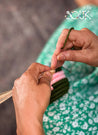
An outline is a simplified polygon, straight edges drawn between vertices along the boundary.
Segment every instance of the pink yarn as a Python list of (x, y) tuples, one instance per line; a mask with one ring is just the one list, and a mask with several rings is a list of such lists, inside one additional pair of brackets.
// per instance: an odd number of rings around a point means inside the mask
[(52, 85), (60, 80), (65, 78), (65, 75), (60, 75), (62, 76), (59, 76), (53, 80), (51, 81), (51, 85)]
[[(64, 75), (64, 71), (61, 71), (54, 73), (52, 79), (51, 84), (52, 85), (57, 82), (61, 80), (62, 79), (66, 78), (65, 73)], [(53, 90), (53, 87), (51, 86), (51, 90)]]
[(54, 80), (54, 79), (59, 77), (60, 76), (64, 74), (64, 72), (62, 71), (60, 71), (55, 73), (54, 72), (52, 80)]

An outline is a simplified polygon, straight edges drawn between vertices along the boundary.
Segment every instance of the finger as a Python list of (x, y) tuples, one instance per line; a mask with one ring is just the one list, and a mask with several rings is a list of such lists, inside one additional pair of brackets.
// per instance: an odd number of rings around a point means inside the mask
[(54, 69), (56, 68), (57, 62), (57, 57), (55, 53), (55, 51), (52, 57), (51, 64), (51, 68)]
[(43, 97), (42, 97), (44, 100), (45, 102), (46, 100), (45, 105), (47, 104), (48, 105), (50, 100), (51, 92), (51, 83), (50, 83), (52, 79), (52, 73), (48, 71), (46, 72), (44, 72), (43, 76), (40, 78), (39, 83), (39, 89), (42, 89), (43, 95)]
[(61, 34), (58, 40), (56, 47), (57, 49), (61, 49), (63, 46), (66, 38), (69, 30), (68, 29), (64, 29)]
[(51, 64), (51, 69), (55, 69), (63, 65), (64, 62), (60, 61), (57, 60), (57, 55), (54, 53), (52, 57)]
[[(56, 48), (57, 52), (56, 50), (57, 54), (58, 56), (58, 50), (63, 50), (61, 48), (63, 47), (68, 34), (69, 30), (68, 29), (64, 29), (61, 34), (59, 38), (57, 43)], [(66, 50), (70, 48), (70, 46), (71, 48), (73, 44), (72, 43), (69, 39), (68, 39), (64, 48), (64, 50)], [(72, 31), (73, 31), (73, 30), (72, 29)]]
[[(81, 31), (77, 30), (72, 30), (70, 33), (68, 40), (64, 49), (67, 50), (65, 49), (70, 48), (70, 46), (74, 45), (78, 47), (82, 47), (86, 44), (89, 44), (91, 42), (89, 38), (89, 33), (88, 35), (89, 31), (90, 30), (84, 29), (80, 30)], [(59, 49), (62, 48), (64, 44), (66, 38), (69, 30), (68, 29), (64, 29), (61, 34), (58, 40), (56, 48), (57, 50), (61, 50)]]
[(46, 72), (44, 72), (39, 81), (40, 86), (41, 84), (45, 84), (49, 86), (50, 88), (50, 83), (52, 79), (52, 73), (48, 71)]
[(59, 53), (72, 48), (74, 44), (70, 41), (67, 41), (67, 42), (64, 48), (65, 49), (61, 49), (64, 45), (63, 43), (63, 46), (58, 46), (60, 47), (56, 48), (55, 53), (57, 56)]
[(33, 63), (27, 70), (26, 72), (27, 72), (31, 75), (34, 80), (35, 78), (35, 81), (38, 81), (38, 78), (40, 74), (46, 71), (50, 70), (50, 67), (37, 63)]
[(74, 50), (70, 50), (63, 52), (58, 55), (57, 58), (59, 61), (74, 61), (86, 63), (89, 63), (90, 59), (88, 55), (86, 54), (88, 54), (86, 50), (76, 50), (78, 51)]
[(74, 45), (77, 47), (79, 47), (82, 48), (80, 47), (86, 48), (90, 45), (88, 44), (91, 44), (91, 38), (92, 40), (91, 35), (90, 33), (92, 33), (87, 29), (85, 28), (79, 31), (80, 30), (72, 30), (69, 36), (69, 39), (73, 44)]
[(56, 47), (56, 49), (52, 57), (51, 66), (52, 69), (54, 69), (60, 66), (62, 66), (62, 65), (64, 62), (63, 63), (59, 61), (57, 61), (57, 55), (61, 52), (67, 49), (68, 49), (72, 48), (73, 44), (69, 41), (67, 41), (67, 44), (63, 50), (61, 49), (63, 46), (67, 35), (69, 30), (68, 29), (64, 29), (61, 34), (58, 40)]

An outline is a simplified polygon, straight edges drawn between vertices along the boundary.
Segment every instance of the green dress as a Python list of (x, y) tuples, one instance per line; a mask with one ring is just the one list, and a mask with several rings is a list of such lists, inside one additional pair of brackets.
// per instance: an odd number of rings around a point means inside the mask
[[(44, 115), (43, 120), (43, 124), (44, 130), (46, 135), (98, 135), (98, 68), (93, 67), (82, 63), (69, 61), (64, 63), (64, 70), (65, 74), (69, 80), (70, 82), (70, 88), (67, 94), (66, 94), (62, 97), (50, 105), (48, 107)], [(54, 51), (55, 50), (57, 41), (59, 36), (64, 28), (68, 28), (73, 27), (78, 30), (79, 30), (86, 27), (98, 35), (98, 7), (92, 6), (86, 6), (81, 8), (74, 10), (76, 11), (72, 13), (72, 16), (67, 17), (57, 29), (48, 41), (45, 47), (37, 60), (37, 62), (44, 64), (49, 66), (51, 62), (51, 58)], [(81, 14), (85, 11), (87, 13), (83, 20), (83, 14)], [(78, 17), (76, 17), (76, 13), (80, 13)]]

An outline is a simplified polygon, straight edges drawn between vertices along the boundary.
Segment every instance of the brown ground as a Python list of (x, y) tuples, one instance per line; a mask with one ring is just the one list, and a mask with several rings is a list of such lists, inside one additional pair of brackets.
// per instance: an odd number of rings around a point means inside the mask
[[(12, 88), (14, 80), (21, 75), (31, 63), (35, 61), (38, 55), (42, 49), (44, 45), (53, 32), (59, 25), (64, 18), (64, 16), (66, 12), (66, 10), (70, 10), (75, 8), (76, 6), (73, 0), (21, 0), (0, 0), (0, 92), (7, 90)], [(14, 108), (13, 106), (12, 99), (9, 99), (8, 101), (0, 105), (0, 135), (15, 135), (15, 128), (16, 130), (15, 119)]]

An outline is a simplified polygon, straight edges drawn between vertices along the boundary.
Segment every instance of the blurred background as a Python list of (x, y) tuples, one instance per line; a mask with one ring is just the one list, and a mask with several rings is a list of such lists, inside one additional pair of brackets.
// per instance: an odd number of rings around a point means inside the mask
[[(0, 0), (0, 92), (6, 91), (11, 89), (13, 85), (14, 80), (20, 76), (27, 68), (31, 63), (35, 62), (46, 42), (54, 31), (60, 24), (65, 18), (64, 17), (66, 13), (67, 10), (71, 10), (77, 7), (74, 1), (72, 0)], [(0, 105), (0, 135), (16, 135), (16, 125), (14, 108), (13, 104), (12, 99), (9, 99), (8, 101)]]

